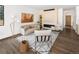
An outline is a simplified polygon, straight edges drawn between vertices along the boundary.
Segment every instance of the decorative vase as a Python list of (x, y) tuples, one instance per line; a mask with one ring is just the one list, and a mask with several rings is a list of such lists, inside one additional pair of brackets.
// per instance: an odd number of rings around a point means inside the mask
[(24, 40), (20, 43), (19, 48), (20, 53), (27, 53), (29, 49), (29, 45), (27, 41), (25, 40)]

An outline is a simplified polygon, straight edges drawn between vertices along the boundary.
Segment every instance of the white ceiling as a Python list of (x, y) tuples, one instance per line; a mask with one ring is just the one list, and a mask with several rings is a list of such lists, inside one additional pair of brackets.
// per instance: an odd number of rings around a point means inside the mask
[(26, 5), (26, 7), (35, 9), (42, 10), (52, 8), (59, 8), (70, 9), (75, 8), (76, 5)]

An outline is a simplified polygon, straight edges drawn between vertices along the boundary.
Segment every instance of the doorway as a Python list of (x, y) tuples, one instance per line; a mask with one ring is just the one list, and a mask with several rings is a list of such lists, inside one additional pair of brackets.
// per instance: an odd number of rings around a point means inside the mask
[(71, 29), (71, 15), (66, 15), (65, 26), (65, 28), (70, 29)]

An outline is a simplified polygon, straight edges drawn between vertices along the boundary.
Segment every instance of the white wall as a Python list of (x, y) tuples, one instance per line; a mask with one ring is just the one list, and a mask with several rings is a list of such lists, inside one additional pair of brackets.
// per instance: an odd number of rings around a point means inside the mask
[(63, 21), (64, 23), (63, 16), (63, 8), (56, 8), (56, 10), (47, 12), (42, 12), (44, 11), (41, 12), (43, 16), (43, 23), (47, 23), (50, 24), (48, 23), (55, 25), (57, 25), (61, 27), (61, 29), (62, 31), (64, 26), (62, 25), (64, 24)]
[(74, 18), (73, 23), (73, 28), (76, 32), (76, 7), (73, 11), (73, 18), (74, 16), (73, 20)]
[(64, 15), (63, 11), (64, 13), (63, 8), (58, 8), (58, 25), (61, 26), (61, 30), (63, 30), (64, 24)]
[(79, 6), (76, 6), (76, 33), (79, 34)]
[(43, 23), (48, 24), (56, 25), (57, 23), (57, 9), (56, 9), (52, 11), (43, 11), (43, 15), (42, 13), (43, 19)]
[(79, 6), (77, 6), (76, 9), (76, 24), (78, 24), (79, 26)]
[(31, 13), (34, 15), (34, 21), (38, 19), (37, 15), (38, 17), (37, 12), (37, 11), (33, 9), (28, 8), (25, 6), (17, 5), (13, 6), (15, 5), (7, 5), (5, 6), (4, 7), (4, 26), (0, 26), (0, 39), (11, 36), (13, 35), (11, 31), (11, 29), (10, 25), (13, 21), (14, 19), (11, 17), (16, 16), (16, 18), (15, 19), (19, 21), (17, 23), (16, 21), (14, 28), (15, 26), (14, 34), (16, 34), (20, 33), (21, 20), (20, 22), (21, 18), (22, 17), (20, 17), (22, 12)]

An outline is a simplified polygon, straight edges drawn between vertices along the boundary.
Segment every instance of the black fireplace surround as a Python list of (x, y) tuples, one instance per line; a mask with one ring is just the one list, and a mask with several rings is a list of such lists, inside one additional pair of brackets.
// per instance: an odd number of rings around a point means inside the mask
[(52, 27), (55, 27), (55, 25), (45, 24), (42, 26), (50, 28)]

